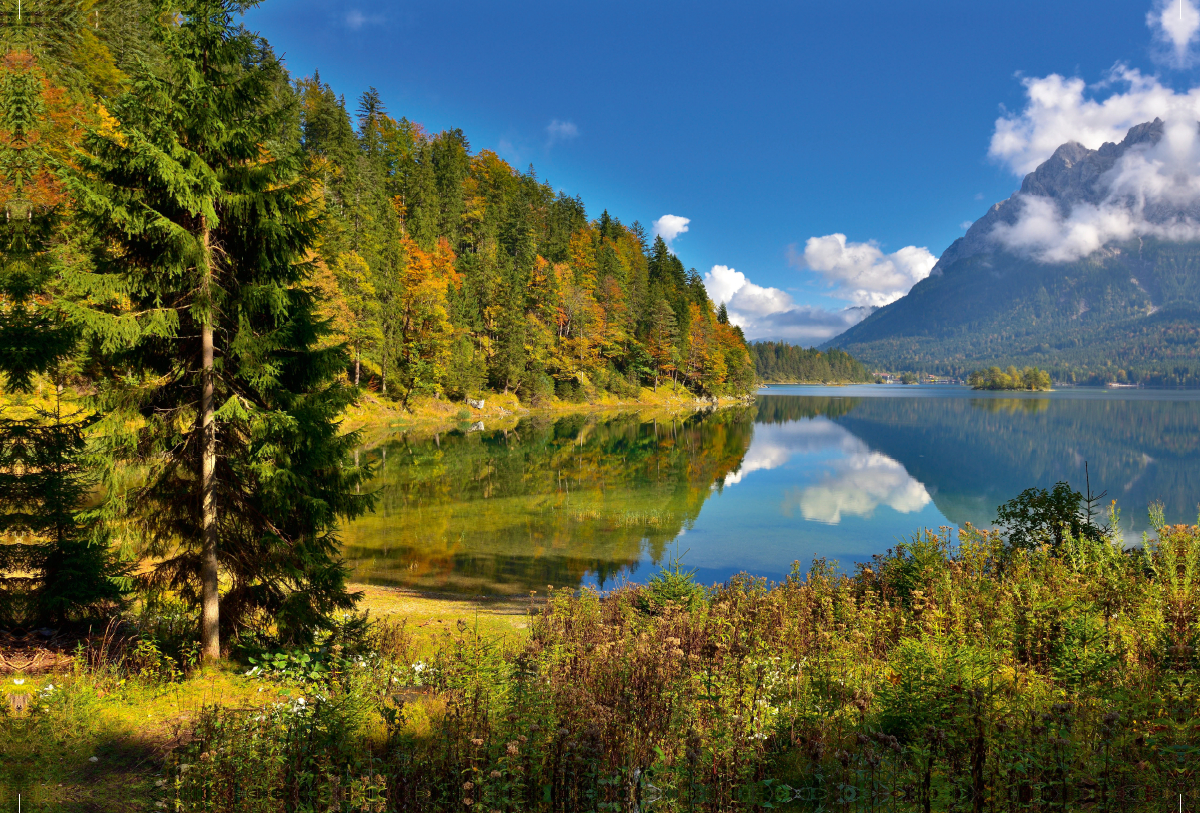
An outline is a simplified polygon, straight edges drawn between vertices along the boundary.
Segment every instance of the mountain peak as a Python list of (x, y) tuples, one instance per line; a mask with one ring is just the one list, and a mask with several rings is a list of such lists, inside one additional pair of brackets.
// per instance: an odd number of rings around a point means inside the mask
[[(1065, 142), (1045, 161), (1024, 177), (1020, 189), (1009, 198), (993, 205), (986, 214), (974, 223), (963, 237), (957, 240), (944, 252), (932, 273), (937, 276), (945, 266), (967, 257), (995, 251), (997, 247), (993, 233), (998, 224), (1014, 225), (1020, 217), (1022, 199), (1035, 196), (1052, 200), (1066, 216), (1073, 205), (1084, 203), (1098, 205), (1110, 195), (1106, 177), (1122, 158), (1132, 151), (1149, 149), (1157, 145), (1164, 135), (1165, 123), (1159, 118), (1131, 127), (1120, 143), (1106, 142), (1094, 151), (1075, 141)], [(1160, 211), (1160, 216), (1166, 218), (1179, 213)]]

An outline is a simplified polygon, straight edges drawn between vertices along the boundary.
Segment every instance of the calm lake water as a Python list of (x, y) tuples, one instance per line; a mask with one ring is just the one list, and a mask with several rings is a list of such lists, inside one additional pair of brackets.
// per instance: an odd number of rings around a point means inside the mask
[(1146, 528), (1146, 507), (1157, 499), (1165, 504), (1168, 521), (1195, 523), (1200, 495), (1200, 392), (1072, 389), (1040, 394), (994, 394), (947, 386), (862, 385), (845, 387), (779, 386), (762, 390), (753, 405), (679, 419), (649, 412), (527, 419), (507, 429), (396, 436), (362, 454), (377, 465), (378, 510), (343, 529), (345, 553), (358, 581), (460, 592), (517, 593), (553, 586), (607, 585), (648, 579), (674, 551), (709, 584), (743, 571), (775, 579), (818, 555), (850, 567), (927, 527), (990, 526), (997, 506), (1029, 486), (1047, 487), (1064, 478), (1082, 492), (1086, 461), (1093, 490), (1117, 499), (1127, 540), (1133, 542)]

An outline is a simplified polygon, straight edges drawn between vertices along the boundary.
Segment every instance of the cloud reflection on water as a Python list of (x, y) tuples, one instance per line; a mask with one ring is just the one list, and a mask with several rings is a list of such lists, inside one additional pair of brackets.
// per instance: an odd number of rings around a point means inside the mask
[[(797, 508), (805, 519), (830, 524), (839, 524), (844, 515), (870, 518), (878, 506), (883, 505), (904, 514), (920, 511), (931, 502), (931, 497), (924, 485), (910, 476), (902, 464), (883, 454), (873, 451), (849, 431), (824, 417), (775, 425), (758, 424), (750, 447), (737, 471), (725, 477), (724, 486), (739, 485), (750, 473), (774, 469), (785, 465), (796, 455), (824, 456), (825, 475), (817, 482), (802, 488), (791, 488), (786, 493), (782, 512), (790, 517)], [(839, 451), (841, 458), (827, 459)]]
[(931, 497), (924, 486), (909, 475), (902, 464), (880, 453), (867, 451), (864, 446), (864, 450), (832, 464), (830, 474), (818, 484), (801, 489), (790, 489), (783, 510), (788, 514), (796, 505), (805, 519), (830, 524), (839, 524), (844, 514), (866, 518), (870, 518), (879, 505), (885, 505), (900, 513), (912, 513), (922, 509), (931, 502)]

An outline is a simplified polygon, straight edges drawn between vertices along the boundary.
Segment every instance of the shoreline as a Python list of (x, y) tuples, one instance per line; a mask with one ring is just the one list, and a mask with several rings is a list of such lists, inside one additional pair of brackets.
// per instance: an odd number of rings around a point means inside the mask
[(483, 407), (433, 398), (415, 399), (407, 412), (396, 403), (385, 401), (374, 393), (364, 393), (358, 404), (343, 414), (342, 432), (360, 431), (365, 446), (385, 435), (412, 431), (427, 432), (443, 432), (461, 428), (463, 424), (482, 425), (479, 429), (512, 428), (523, 418), (640, 411), (644, 410), (670, 414), (691, 413), (709, 409), (722, 409), (753, 404), (755, 395), (704, 398), (685, 391), (671, 393), (663, 386), (658, 393), (643, 387), (639, 399), (621, 399), (609, 394), (595, 400), (576, 403), (554, 399), (549, 404), (533, 407), (522, 404), (515, 394), (487, 393), (482, 400)]

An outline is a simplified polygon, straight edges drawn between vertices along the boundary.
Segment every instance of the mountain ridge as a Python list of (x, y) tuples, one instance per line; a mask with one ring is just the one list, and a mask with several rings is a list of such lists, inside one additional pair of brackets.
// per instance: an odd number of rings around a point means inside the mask
[[(942, 254), (932, 272), (900, 299), (880, 309), (821, 347), (837, 347), (876, 367), (959, 374), (990, 364), (1035, 364), (1052, 371), (1057, 380), (1084, 383), (1130, 381), (1169, 386), (1200, 386), (1200, 240), (1169, 240), (1160, 235), (1189, 234), (1200, 219), (1200, 199), (1178, 177), (1159, 198), (1140, 196), (1122, 186), (1127, 167), (1148, 164), (1166, 135), (1167, 124), (1159, 119), (1132, 127), (1122, 141), (1091, 150), (1076, 142), (1066, 142), (1023, 180), (1019, 191), (993, 206)], [(1033, 204), (1066, 223), (1078, 209), (1088, 213), (1105, 211), (1140, 220), (1146, 233), (1106, 243), (1085, 256), (1055, 263), (1003, 244), (1002, 237), (1017, 230)]]

